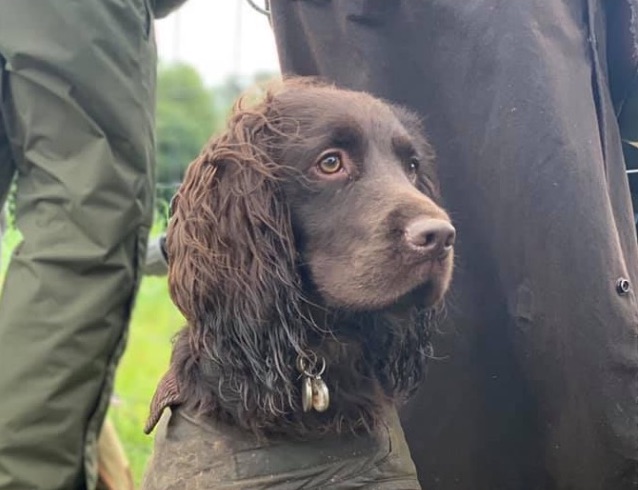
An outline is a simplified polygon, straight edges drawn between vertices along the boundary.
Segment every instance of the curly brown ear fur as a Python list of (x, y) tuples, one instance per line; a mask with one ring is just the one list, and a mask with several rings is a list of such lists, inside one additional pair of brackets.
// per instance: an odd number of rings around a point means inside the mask
[(272, 97), (268, 96), (263, 102), (248, 110), (239, 102), (224, 134), (213, 140), (190, 166), (180, 189), (173, 202), (173, 214), (167, 233), (167, 249), (170, 263), (169, 282), (171, 297), (188, 320), (189, 326), (178, 338), (173, 361), (177, 368), (184, 397), (199, 411), (221, 413), (221, 404), (239, 411), (234, 415), (241, 424), (257, 432), (259, 428), (252, 426), (265, 415), (274, 419), (297, 408), (295, 357), (305, 343), (307, 320), (302, 327), (301, 294), (295, 266), (296, 257), (288, 209), (278, 191), (278, 167), (270, 154), (271, 147), (279, 132), (272, 123), (277, 119), (268, 113)]

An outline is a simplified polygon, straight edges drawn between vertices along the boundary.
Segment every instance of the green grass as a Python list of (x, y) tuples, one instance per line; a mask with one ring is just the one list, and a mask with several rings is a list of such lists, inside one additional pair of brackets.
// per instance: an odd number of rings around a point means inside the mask
[(20, 240), (20, 234), (13, 228), (9, 228), (6, 232), (5, 236), (0, 237), (2, 243), (0, 259), (0, 281), (4, 276), (8, 264), (11, 252)]
[[(149, 404), (157, 383), (167, 368), (170, 355), (172, 335), (185, 323), (182, 316), (174, 306), (169, 297), (165, 278), (145, 277), (142, 282), (130, 325), (127, 347), (118, 369), (115, 385), (113, 401), (108, 415), (113, 421), (131, 464), (136, 483), (140, 482), (147, 461), (152, 449), (153, 437), (143, 434), (143, 427), (147, 417)], [(9, 261), (11, 249), (20, 241), (19, 233), (14, 229), (10, 229), (3, 240), (0, 284)]]

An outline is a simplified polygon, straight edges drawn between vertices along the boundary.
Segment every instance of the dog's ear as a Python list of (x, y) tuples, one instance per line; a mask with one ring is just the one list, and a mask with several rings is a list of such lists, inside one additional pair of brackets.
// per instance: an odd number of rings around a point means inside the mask
[[(273, 123), (275, 117), (268, 113), (271, 100), (267, 100), (248, 110), (237, 104), (225, 133), (213, 140), (189, 167), (184, 180), (172, 204), (172, 214), (167, 233), (167, 248), (169, 260), (169, 284), (171, 297), (189, 322), (189, 366), (199, 369), (197, 384), (216, 383), (215, 390), (225, 403), (237, 405), (239, 418), (250, 418), (250, 412), (256, 409), (274, 416), (297, 408), (294, 361), (304, 342), (305, 330), (299, 327), (301, 296), (296, 266), (296, 255), (289, 210), (279, 190), (280, 168), (274, 155), (277, 140), (283, 136)], [(199, 385), (200, 395), (187, 392), (186, 397), (207, 397)], [(202, 399), (198, 403), (203, 407), (220, 402)]]

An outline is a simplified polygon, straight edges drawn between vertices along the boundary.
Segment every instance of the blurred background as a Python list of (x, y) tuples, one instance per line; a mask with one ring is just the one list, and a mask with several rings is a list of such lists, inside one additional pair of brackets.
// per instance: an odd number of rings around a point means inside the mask
[[(250, 85), (279, 76), (274, 39), (267, 18), (253, 9), (246, 0), (189, 0), (178, 12), (155, 23), (159, 57), (157, 99), (157, 182), (156, 217), (152, 235), (159, 235), (165, 227), (168, 202), (180, 181), (186, 167), (194, 158), (208, 139), (222, 128), (231, 105), (240, 93)], [(172, 337), (185, 323), (169, 298), (165, 277), (145, 277), (133, 313), (127, 349), (119, 367), (109, 417), (114, 423), (131, 465), (136, 483), (139, 483), (152, 448), (152, 437), (141, 432), (148, 413), (148, 406), (157, 382), (168, 366)], [(19, 232), (13, 227), (12, 200), (10, 196), (7, 206), (7, 229), (2, 239), (0, 262), (0, 283), (3, 277), (13, 248), (20, 240)]]

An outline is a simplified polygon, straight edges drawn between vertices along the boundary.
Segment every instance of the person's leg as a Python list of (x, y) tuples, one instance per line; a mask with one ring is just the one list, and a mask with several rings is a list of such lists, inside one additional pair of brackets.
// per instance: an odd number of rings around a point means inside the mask
[(96, 490), (135, 490), (134, 482), (130, 464), (127, 458), (115, 427), (113, 423), (107, 415), (100, 433), (98, 447), (98, 482)]
[(405, 431), (424, 488), (449, 490), (538, 489), (621, 490), (634, 488), (638, 477), (638, 368), (637, 325), (638, 251), (618, 129), (607, 84), (603, 1), (548, 2), (543, 0), (465, 0), (406, 0), (400, 1), (300, 0), (293, 2), (272, 2), (273, 24), (283, 70), (286, 74), (320, 75), (349, 88), (365, 90), (416, 109), (421, 114), (437, 155), (444, 199), (458, 230), (458, 264), (446, 323), (434, 340), (435, 354), (443, 359), (433, 362), (423, 387), (404, 414)]
[(99, 0), (43, 2), (39, 0), (0, 2), (0, 55), (4, 58), (1, 107), (18, 166), (16, 223), (23, 237), (11, 260), (0, 300), (0, 490), (92, 488), (95, 484), (95, 445), (111, 390), (114, 369), (123, 348), (127, 324), (143, 260), (152, 213), (154, 144), (153, 125), (155, 54), (149, 5), (146, 0)]
[(165, 235), (160, 235), (160, 236), (149, 239), (146, 256), (143, 268), (144, 275), (153, 276), (166, 276), (168, 272), (168, 263), (165, 248)]

